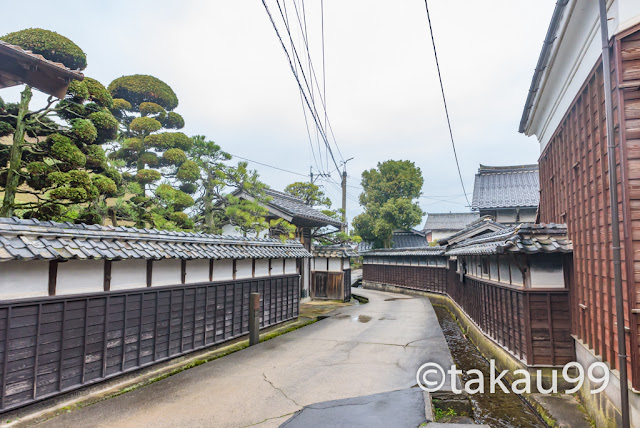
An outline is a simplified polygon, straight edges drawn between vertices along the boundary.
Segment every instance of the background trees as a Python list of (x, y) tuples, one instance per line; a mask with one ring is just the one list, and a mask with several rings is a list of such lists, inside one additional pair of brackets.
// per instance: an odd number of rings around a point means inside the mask
[[(0, 216), (20, 215), (27, 218), (34, 217), (44, 220), (78, 219), (90, 223), (101, 222), (95, 208), (105, 197), (115, 195), (121, 178), (119, 173), (108, 164), (102, 145), (116, 138), (118, 122), (110, 112), (113, 101), (103, 85), (87, 76), (83, 81), (73, 81), (64, 100), (49, 98), (45, 107), (36, 111), (28, 110), (33, 90), (28, 86), (24, 86), (19, 103), (0, 103), (0, 136), (12, 135), (12, 145), (0, 145), (0, 186), (4, 191)], [(38, 29), (29, 29), (5, 35), (3, 40), (60, 62), (71, 68), (85, 68), (87, 58), (80, 48), (67, 38), (50, 31)]]
[(416, 167), (414, 163), (409, 161), (396, 161), (390, 160), (378, 164), (377, 168), (362, 172), (362, 184), (364, 190), (359, 199), (361, 204), (364, 208), (364, 212), (353, 219), (353, 225), (357, 234), (365, 240), (373, 242), (375, 247), (390, 247), (392, 234), (395, 229), (405, 229), (412, 228), (420, 222), (424, 214), (415, 199), (421, 195), (421, 191), (424, 181), (420, 168)]

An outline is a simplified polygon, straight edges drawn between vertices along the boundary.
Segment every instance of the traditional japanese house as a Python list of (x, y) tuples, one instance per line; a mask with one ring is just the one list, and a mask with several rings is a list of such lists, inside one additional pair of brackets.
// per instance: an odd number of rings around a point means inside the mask
[(439, 241), (441, 239), (446, 238), (464, 229), (470, 224), (479, 219), (479, 213), (470, 213), (428, 213), (422, 232), (426, 234), (427, 242)]
[[(306, 250), (311, 252), (313, 237), (314, 233), (323, 228), (327, 228), (339, 230), (342, 225), (342, 222), (326, 215), (320, 211), (313, 208), (305, 204), (303, 200), (285, 193), (270, 189), (266, 189), (266, 193), (269, 199), (265, 206), (269, 212), (268, 219), (276, 219), (281, 218), (297, 227), (296, 238), (300, 240)], [(311, 278), (311, 274), (310, 259), (300, 259), (298, 268), (300, 272), (302, 280), (301, 293), (301, 298), (309, 298), (310, 294)], [(255, 200), (253, 196), (243, 191), (236, 191), (233, 196), (250, 200)], [(226, 233), (234, 233), (233, 226), (229, 226), (223, 230)]]
[(557, 3), (538, 61), (522, 116), (519, 131), (536, 138), (540, 146), (540, 222), (565, 222), (574, 245), (574, 267), (575, 287), (572, 291), (573, 334), (575, 338), (578, 361), (586, 367), (594, 361), (603, 360), (611, 369), (611, 385), (594, 399), (588, 391), (588, 381), (582, 397), (590, 403), (587, 407), (602, 426), (621, 410), (618, 348), (617, 317), (614, 281), (608, 149), (605, 103), (605, 91), (611, 91), (617, 171), (622, 263), (624, 322), (629, 398), (632, 426), (640, 426), (640, 192), (640, 3), (636, 0), (615, 0), (607, 2), (611, 88), (604, 86), (601, 34), (599, 20), (599, 1), (571, 0)]
[[(415, 229), (398, 229), (393, 232), (391, 242), (391, 248), (405, 248), (424, 247), (429, 246), (427, 239), (427, 235), (424, 231), (420, 231)], [(370, 250), (374, 248), (373, 242), (361, 241), (358, 246), (358, 251), (361, 252)]]
[(321, 299), (349, 301), (351, 298), (351, 270), (350, 263), (351, 257), (357, 257), (358, 254), (348, 246), (342, 245), (317, 245), (312, 248), (313, 258), (311, 264), (312, 275), (310, 292), (311, 298), (317, 300)]
[(0, 217), (0, 412), (72, 390), (247, 334), (249, 327), (249, 294), (260, 292), (261, 327), (271, 326), (297, 317), (299, 308), (299, 260), (312, 257), (299, 242), (265, 238), (258, 239), (119, 227), (49, 222)]
[(535, 222), (539, 198), (538, 165), (490, 166), (480, 165), (478, 172), (475, 177), (472, 205), (472, 210), (479, 212), (480, 216), (490, 215), (499, 223), (504, 224), (513, 224), (529, 222)]

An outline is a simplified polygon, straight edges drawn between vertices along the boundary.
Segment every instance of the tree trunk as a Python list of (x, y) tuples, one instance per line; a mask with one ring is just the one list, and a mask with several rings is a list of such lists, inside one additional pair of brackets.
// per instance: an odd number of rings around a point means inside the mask
[(21, 160), (24, 142), (25, 126), (25, 122), (24, 118), (28, 111), (30, 101), (32, 96), (32, 92), (30, 86), (26, 85), (21, 94), (21, 100), (19, 105), (17, 122), (10, 154), (10, 160), (6, 186), (2, 205), (0, 208), (0, 217), (11, 217), (14, 213), (15, 198), (19, 181), (19, 171), (21, 167)]
[(205, 232), (210, 234), (214, 234), (214, 220), (213, 197), (213, 191), (211, 182), (208, 178), (204, 183), (205, 191), (203, 198), (204, 210)]

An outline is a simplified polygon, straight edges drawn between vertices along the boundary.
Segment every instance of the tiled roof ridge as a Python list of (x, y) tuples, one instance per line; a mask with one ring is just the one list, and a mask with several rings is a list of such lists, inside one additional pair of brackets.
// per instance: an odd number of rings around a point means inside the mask
[(0, 218), (0, 235), (25, 235), (48, 236), (67, 236), (77, 238), (110, 239), (122, 239), (156, 241), (166, 241), (187, 242), (238, 245), (287, 246), (303, 246), (298, 240), (288, 240), (284, 242), (278, 239), (270, 238), (252, 238), (224, 235), (216, 235), (194, 232), (186, 232), (164, 231), (156, 229), (141, 229), (123, 226), (110, 226), (88, 225), (83, 223), (75, 224), (68, 222), (60, 223), (52, 221), (41, 221), (33, 219), (26, 220), (15, 217), (9, 218)]
[(306, 205), (304, 200), (298, 197), (291, 195), (287, 193), (268, 188), (269, 189), (265, 189), (265, 193), (271, 193), (276, 195), (279, 197), (290, 199), (296, 202), (298, 202)]
[(507, 166), (492, 166), (480, 164), (478, 171), (479, 174), (504, 173), (518, 173), (538, 171), (539, 169), (538, 164), (509, 165)]

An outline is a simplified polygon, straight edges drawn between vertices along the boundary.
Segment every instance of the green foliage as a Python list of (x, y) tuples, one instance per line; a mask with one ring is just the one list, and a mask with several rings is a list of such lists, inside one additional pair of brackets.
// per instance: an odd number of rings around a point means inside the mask
[(103, 148), (99, 145), (90, 145), (92, 146), (87, 146), (84, 150), (86, 161), (85, 165), (92, 168), (97, 169), (105, 169), (108, 164), (106, 156)]
[(169, 142), (169, 148), (178, 148), (186, 151), (190, 149), (192, 145), (192, 139), (187, 136), (181, 132), (167, 132), (165, 134)]
[(147, 134), (160, 130), (162, 127), (161, 123), (156, 120), (152, 118), (146, 117), (137, 117), (131, 122), (130, 129), (135, 132)]
[(194, 161), (188, 160), (181, 164), (175, 177), (182, 181), (192, 182), (198, 180), (200, 177), (200, 169)]
[(0, 137), (12, 134), (15, 130), (14, 128), (11, 124), (4, 122), (0, 122)]
[(101, 195), (112, 196), (116, 195), (117, 191), (117, 186), (113, 180), (103, 175), (97, 174), (92, 177), (94, 186), (96, 187), (98, 191)]
[(92, 113), (87, 117), (93, 124), (97, 131), (97, 140), (100, 142), (105, 142), (114, 140), (117, 136), (118, 128), (118, 121), (112, 114), (107, 111), (101, 111)]
[(90, 144), (94, 142), (98, 135), (96, 128), (90, 120), (86, 119), (74, 119), (70, 120), (71, 126), (70, 134), (77, 140), (81, 142), (86, 144)]
[(34, 53), (43, 55), (47, 59), (56, 62), (62, 62), (67, 68), (84, 70), (87, 66), (86, 55), (77, 45), (67, 38), (52, 31), (34, 28), (30, 28), (5, 35), (1, 39), (8, 43), (19, 46), (26, 50), (30, 50)]
[(161, 178), (161, 173), (155, 170), (143, 169), (138, 171), (136, 175), (136, 179), (139, 183), (144, 184), (150, 184), (157, 181)]
[(131, 110), (132, 108), (131, 103), (123, 99), (119, 98), (115, 98), (114, 100), (113, 98), (113, 105), (112, 109), (117, 110)]
[(133, 137), (135, 138), (130, 138), (124, 141), (123, 145), (123, 149), (134, 152), (141, 152), (144, 150), (144, 146), (143, 141), (139, 138), (137, 138)]
[(90, 95), (88, 89), (86, 85), (83, 81), (72, 80), (69, 85), (67, 90), (67, 94), (73, 99), (77, 101), (82, 102), (88, 99)]
[(61, 118), (68, 120), (84, 117), (85, 113), (86, 113), (84, 105), (72, 100), (66, 99), (60, 101), (57, 106), (58, 114)]
[(84, 167), (86, 163), (86, 158), (79, 148), (70, 142), (70, 140), (65, 141), (60, 139), (51, 146), (51, 156), (55, 159), (68, 164), (74, 168)]
[(195, 202), (191, 196), (167, 184), (161, 184), (156, 189), (155, 193), (161, 203), (172, 211), (180, 211), (186, 208), (193, 206)]
[(133, 108), (138, 108), (143, 102), (152, 102), (158, 104), (168, 110), (172, 110), (176, 108), (178, 104), (178, 100), (176, 95), (172, 89), (164, 82), (152, 76), (146, 75), (133, 75), (131, 76), (124, 76), (116, 79), (109, 85), (108, 90), (114, 98), (121, 98), (130, 102)]
[(107, 89), (98, 81), (89, 77), (85, 77), (83, 81), (87, 88), (90, 95), (90, 99), (95, 102), (104, 107), (109, 108), (113, 108), (113, 99), (111, 95)]
[(375, 247), (390, 247), (391, 239), (394, 230), (411, 228), (420, 222), (424, 214), (417, 202), (412, 201), (420, 196), (424, 181), (420, 168), (416, 167), (414, 163), (409, 161), (396, 161), (391, 160), (378, 164), (377, 168), (362, 173), (362, 184), (364, 191), (360, 196), (360, 202), (366, 211), (354, 218), (352, 223), (357, 234), (365, 240), (373, 242)]
[(140, 113), (142, 117), (153, 115), (165, 112), (164, 108), (161, 106), (155, 103), (151, 102), (144, 102), (140, 104), (139, 109)]
[(150, 167), (157, 166), (159, 162), (158, 156), (154, 153), (150, 152), (144, 152), (146, 153), (141, 154), (139, 158), (138, 159), (139, 162)]
[(312, 207), (320, 205), (330, 207), (331, 205), (331, 201), (317, 185), (307, 182), (296, 182), (285, 186), (284, 192), (303, 200), (308, 205)]
[(169, 112), (165, 118), (162, 123), (165, 128), (176, 129), (182, 129), (185, 124), (184, 120), (180, 114), (173, 112)]
[[(167, 162), (173, 165), (177, 165), (178, 166), (184, 164), (187, 160), (187, 156), (183, 150), (176, 148), (172, 148), (164, 152), (163, 157)], [(192, 192), (187, 192), (190, 193)]]

